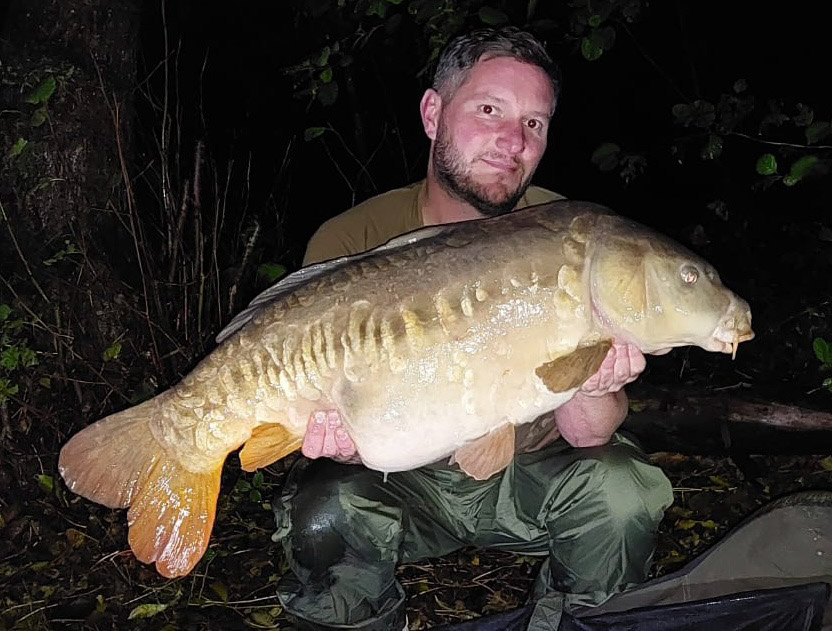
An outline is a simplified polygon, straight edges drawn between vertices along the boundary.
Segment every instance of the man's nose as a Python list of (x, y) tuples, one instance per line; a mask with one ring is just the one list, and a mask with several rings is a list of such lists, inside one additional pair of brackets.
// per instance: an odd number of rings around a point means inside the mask
[(513, 155), (522, 152), (525, 146), (525, 139), (522, 122), (518, 121), (507, 121), (500, 128), (497, 140), (497, 147), (501, 150)]

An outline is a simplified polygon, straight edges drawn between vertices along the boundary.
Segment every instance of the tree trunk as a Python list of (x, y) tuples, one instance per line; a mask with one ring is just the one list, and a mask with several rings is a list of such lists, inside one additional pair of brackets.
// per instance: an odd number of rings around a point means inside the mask
[(832, 414), (791, 405), (765, 401), (726, 391), (707, 393), (702, 390), (681, 386), (673, 389), (659, 388), (636, 382), (628, 390), (632, 411), (622, 427), (637, 436), (647, 451), (668, 451), (714, 455), (719, 454), (832, 454)]
[[(141, 300), (123, 283), (124, 273), (112, 264), (135, 252), (122, 177), (122, 158), (129, 153), (132, 92), (135, 86), (137, 48), (142, 0), (11, 0), (3, 30), (0, 136), (4, 163), (0, 192), (0, 300), (28, 323), (17, 334), (39, 352), (38, 367), (7, 369), (6, 378), (18, 381), (17, 401), (22, 410), (18, 425), (26, 431), (26, 401), (49, 386), (52, 391), (42, 401), (59, 400), (60, 383), (71, 385), (81, 409), (118, 391), (109, 385), (114, 370), (101, 357), (107, 348), (117, 355), (116, 341), (133, 350), (134, 366), (119, 365), (118, 370), (141, 368), (147, 354), (148, 342), (135, 334), (145, 311)], [(59, 441), (71, 428), (64, 424), (56, 434)]]

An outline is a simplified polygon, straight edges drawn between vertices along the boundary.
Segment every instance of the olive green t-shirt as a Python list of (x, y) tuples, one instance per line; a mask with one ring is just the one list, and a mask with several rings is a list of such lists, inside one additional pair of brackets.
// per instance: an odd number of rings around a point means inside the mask
[[(315, 232), (308, 243), (303, 263), (305, 265), (365, 251), (386, 242), (392, 238), (424, 226), (421, 211), (421, 201), (424, 195), (425, 179), (413, 184), (375, 196), (328, 220)], [(530, 186), (517, 205), (518, 209), (564, 198), (563, 196), (543, 188)]]
[[(309, 241), (303, 261), (304, 265), (362, 252), (380, 245), (397, 236), (424, 227), (421, 211), (421, 201), (424, 195), (425, 179), (413, 184), (375, 196), (328, 220), (315, 232)], [(557, 439), (559, 435), (555, 426), (553, 414), (546, 414), (533, 422), (517, 427), (515, 439), (516, 453), (522, 453), (537, 450)], [(565, 198), (558, 194), (543, 188), (530, 186), (517, 205), (517, 209)]]

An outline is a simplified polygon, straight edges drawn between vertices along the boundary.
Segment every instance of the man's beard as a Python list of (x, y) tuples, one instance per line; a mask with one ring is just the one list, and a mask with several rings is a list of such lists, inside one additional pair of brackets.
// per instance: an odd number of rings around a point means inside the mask
[(474, 181), (464, 165), (462, 158), (452, 143), (446, 131), (444, 124), (440, 123), (434, 148), (433, 157), (433, 164), (435, 175), (446, 190), (454, 197), (469, 204), (485, 216), (493, 217), (511, 212), (524, 194), (530, 183), (531, 175), (524, 179), (513, 192), (509, 192), (503, 199), (494, 199), (490, 197), (486, 186), (481, 185)]

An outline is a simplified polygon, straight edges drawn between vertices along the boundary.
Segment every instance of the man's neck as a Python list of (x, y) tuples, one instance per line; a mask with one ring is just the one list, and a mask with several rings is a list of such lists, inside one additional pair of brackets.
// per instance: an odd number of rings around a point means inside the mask
[(424, 225), (434, 225), (451, 223), (473, 219), (479, 219), (485, 216), (471, 205), (453, 196), (444, 189), (432, 174), (428, 174), (420, 203), (422, 220)]

